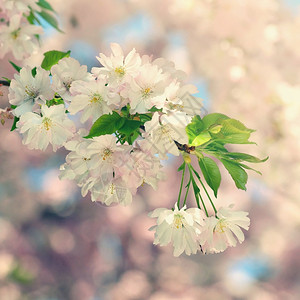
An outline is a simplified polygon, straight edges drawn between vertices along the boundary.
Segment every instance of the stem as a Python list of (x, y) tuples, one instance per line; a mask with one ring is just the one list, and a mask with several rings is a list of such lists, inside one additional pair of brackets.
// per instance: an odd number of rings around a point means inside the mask
[(217, 211), (212, 200), (207, 191), (207, 190), (202, 181), (199, 176), (199, 180), (207, 195), (212, 206), (215, 213), (216, 215), (217, 213)]
[(186, 203), (186, 202), (189, 190), (191, 181), (191, 179), (190, 179), (186, 187), (187, 188), (184, 200), (184, 202), (183, 207)]
[(196, 191), (195, 186), (197, 186), (198, 187), (196, 183), (193, 177), (193, 173), (191, 165), (189, 164), (188, 166), (190, 174), (191, 180), (193, 184), (193, 187), (196, 200), (198, 208), (201, 209), (199, 201), (199, 196), (206, 214), (207, 218), (209, 216), (204, 202), (200, 192), (199, 187), (198, 190), (199, 191)]
[(0, 85), (6, 86), (10, 86), (10, 83), (6, 81), (2, 80), (0, 80)]
[(186, 163), (184, 162), (182, 177), (181, 182), (179, 193), (178, 197), (177, 204), (178, 209), (180, 209), (179, 204), (180, 206), (180, 201), (182, 190), (184, 178), (186, 166)]
[(204, 209), (207, 217), (209, 216), (205, 205), (204, 202), (203, 198), (202, 197), (200, 192), (199, 191), (199, 195)]
[(211, 198), (206, 188), (201, 179), (199, 175), (194, 169), (192, 166), (191, 167), (193, 170), (195, 174), (202, 186), (205, 191), (206, 194), (209, 199), (210, 202), (214, 210), (215, 214), (217, 214), (217, 211)]

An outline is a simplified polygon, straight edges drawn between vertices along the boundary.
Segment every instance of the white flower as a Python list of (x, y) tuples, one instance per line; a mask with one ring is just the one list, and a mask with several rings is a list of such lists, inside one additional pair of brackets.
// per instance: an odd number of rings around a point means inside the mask
[(151, 230), (155, 230), (155, 237), (154, 244), (164, 246), (172, 242), (174, 249), (173, 256), (179, 256), (184, 252), (188, 255), (194, 254), (200, 249), (200, 245), (198, 241), (198, 236), (202, 229), (204, 214), (200, 209), (194, 208), (186, 209), (186, 206), (185, 206), (179, 210), (176, 203), (173, 210), (169, 210), (165, 208), (158, 208), (148, 215), (153, 218), (157, 218), (157, 225), (149, 229)]
[(20, 60), (33, 54), (39, 48), (38, 41), (35, 35), (43, 34), (43, 29), (39, 26), (28, 24), (21, 24), (21, 15), (15, 15), (11, 17), (11, 18), (8, 26), (0, 26), (0, 58), (4, 58), (5, 54), (11, 51), (16, 59)]
[(131, 113), (145, 113), (154, 106), (159, 109), (163, 107), (166, 99), (166, 97), (164, 93), (166, 85), (165, 81), (167, 77), (156, 65), (146, 64), (142, 66), (141, 65), (139, 73), (134, 79), (132, 78), (129, 84), (129, 87), (126, 91), (127, 95), (122, 93), (122, 96), (128, 96), (131, 108)]
[(94, 79), (91, 74), (87, 72), (87, 66), (83, 65), (82, 67), (76, 59), (69, 57), (67, 57), (60, 60), (56, 65), (52, 66), (51, 71), (53, 82), (52, 88), (65, 100), (70, 101), (71, 99), (71, 95), (69, 91), (72, 84), (75, 80), (90, 81)]
[(101, 116), (112, 112), (112, 107), (120, 101), (120, 97), (117, 94), (110, 92), (109, 87), (105, 86), (105, 82), (101, 80), (96, 81), (89, 81), (91, 82), (77, 81), (73, 82), (71, 89), (71, 93), (75, 94), (68, 109), (71, 114), (75, 114), (78, 112), (83, 110), (83, 112), (80, 120), (83, 123), (87, 121), (91, 116), (93, 121), (93, 122)]
[(122, 205), (125, 206), (129, 205), (132, 201), (132, 196), (131, 192), (124, 181), (120, 178), (114, 178), (110, 183), (104, 186), (101, 189), (97, 190), (95, 185), (91, 191), (91, 198), (93, 202), (97, 201), (107, 204), (105, 205), (109, 205), (113, 203), (117, 203)]
[(72, 150), (66, 157), (66, 163), (60, 167), (61, 172), (59, 177), (62, 179), (66, 179), (75, 180), (79, 184), (83, 183), (85, 179), (87, 179), (89, 171), (88, 164), (89, 159), (90, 161), (90, 156), (86, 149), (90, 145), (91, 141), (86, 139), (81, 138), (81, 141), (76, 140), (72, 139), (71, 141), (65, 143), (65, 149)]
[(50, 84), (49, 72), (45, 70), (38, 66), (35, 77), (33, 77), (30, 67), (25, 67), (20, 70), (20, 74), (16, 74), (14, 79), (11, 82), (9, 89), (9, 94), (8, 96), (10, 104), (18, 106), (14, 111), (15, 115), (19, 116), (27, 112), (31, 112), (36, 104), (40, 104), (41, 105), (46, 103), (46, 100), (49, 100), (53, 98), (54, 94)]
[(38, 5), (37, 4), (38, 1), (36, 0), (3, 0), (3, 8), (11, 15), (19, 13), (29, 14), (31, 8), (36, 11), (40, 11), (41, 9), (42, 8)]
[(99, 55), (97, 58), (103, 67), (99, 68), (93, 68), (91, 72), (97, 76), (101, 75), (105, 75), (109, 84), (110, 85), (115, 86), (126, 82), (131, 76), (135, 77), (138, 72), (139, 68), (141, 64), (141, 60), (140, 56), (136, 52), (135, 48), (125, 57), (122, 49), (119, 44), (111, 43), (111, 47), (112, 53), (110, 57), (108, 57), (101, 53)]
[(19, 122), (17, 123), (17, 127), (23, 136), (23, 144), (27, 145), (31, 149), (36, 149), (45, 150), (50, 143), (53, 147), (53, 151), (55, 151), (61, 146), (69, 139), (73, 136), (75, 129), (73, 122), (69, 120), (65, 113), (65, 108), (63, 104), (50, 107), (49, 108), (45, 105), (41, 106), (41, 111), (42, 117), (38, 114), (30, 112), (21, 115)]
[(178, 113), (179, 112), (184, 113), (190, 116), (199, 115), (201, 114), (203, 106), (202, 103), (202, 99), (201, 99), (192, 95), (198, 92), (196, 86), (190, 84), (188, 85), (181, 85), (181, 83), (177, 81), (173, 81), (165, 88), (166, 99), (167, 99), (163, 108), (163, 112), (174, 112)]
[(244, 235), (240, 227), (248, 231), (250, 223), (250, 219), (247, 217), (248, 213), (243, 211), (233, 211), (230, 209), (221, 207), (217, 213), (217, 219), (214, 215), (210, 217), (205, 220), (205, 225), (199, 239), (202, 246), (203, 251), (209, 253), (216, 253), (223, 252), (228, 246), (231, 247), (236, 246), (237, 240), (241, 243), (244, 241)]
[[(127, 154), (132, 148), (131, 146), (121, 145), (117, 145), (116, 142), (117, 140), (115, 136), (109, 135), (104, 135), (92, 138), (90, 145), (86, 148), (90, 156), (90, 160), (88, 162), (88, 166), (92, 177), (97, 178), (100, 176), (103, 184), (104, 185), (111, 181), (113, 177), (119, 176), (119, 169), (122, 165), (124, 161), (123, 156)], [(92, 186), (93, 182), (89, 185)]]
[[(188, 144), (188, 139), (184, 125), (179, 122), (174, 127), (174, 120), (170, 116), (165, 115), (159, 116), (158, 111), (153, 114), (152, 120), (145, 123), (145, 129), (146, 133), (144, 135), (150, 143), (151, 143), (161, 159), (167, 159), (167, 153), (169, 153), (177, 156), (180, 154), (178, 149), (174, 141), (176, 141), (182, 144)], [(170, 117), (172, 122), (169, 121)]]

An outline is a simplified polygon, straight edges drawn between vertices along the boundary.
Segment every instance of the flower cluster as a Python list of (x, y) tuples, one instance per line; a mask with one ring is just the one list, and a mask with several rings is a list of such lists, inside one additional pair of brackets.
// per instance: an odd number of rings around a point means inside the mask
[(244, 241), (244, 235), (240, 228), (241, 227), (248, 231), (250, 220), (247, 216), (248, 213), (241, 211), (233, 211), (227, 208), (221, 207), (215, 216), (206, 217), (202, 210), (195, 208), (186, 209), (186, 205), (179, 210), (176, 202), (174, 210), (170, 210), (163, 208), (159, 208), (150, 213), (150, 217), (157, 218), (157, 225), (149, 229), (156, 230), (154, 244), (158, 244), (164, 246), (172, 242), (174, 249), (174, 256), (178, 256), (184, 252), (188, 255), (193, 254), (200, 250), (204, 253), (217, 253), (222, 252), (228, 247), (236, 246), (237, 239), (240, 243)]
[[(248, 229), (249, 221), (244, 212), (232, 212), (224, 208), (215, 211), (215, 216), (209, 217), (204, 202), (202, 211), (199, 204), (199, 190), (192, 175), (194, 171), (200, 181), (199, 175), (192, 167), (188, 155), (192, 152), (198, 157), (200, 166), (205, 165), (206, 170), (216, 173), (216, 182), (206, 181), (214, 189), (215, 195), (220, 182), (218, 175), (218, 169), (209, 158), (204, 159), (200, 151), (213, 151), (214, 148), (204, 149), (205, 142), (213, 143), (215, 139), (234, 143), (235, 139), (226, 136), (239, 130), (238, 144), (247, 142), (251, 130), (237, 121), (220, 114), (213, 114), (203, 122), (199, 116), (202, 105), (200, 100), (190, 94), (197, 92), (196, 86), (184, 84), (184, 72), (176, 70), (173, 63), (161, 58), (154, 60), (148, 56), (140, 56), (134, 49), (126, 56), (118, 44), (111, 44), (112, 55), (108, 56), (100, 54), (98, 59), (102, 66), (93, 68), (91, 72), (66, 53), (60, 53), (65, 57), (49, 66), (50, 72), (40, 67), (33, 68), (24, 67), (10, 83), (9, 100), (12, 106), (17, 128), (23, 138), (23, 143), (31, 149), (45, 150), (51, 144), (54, 151), (63, 146), (70, 152), (66, 157), (66, 161), (60, 168), (60, 178), (74, 180), (80, 188), (83, 197), (90, 192), (92, 200), (108, 205), (115, 203), (126, 206), (130, 204), (139, 187), (146, 183), (156, 189), (160, 180), (165, 179), (160, 160), (166, 160), (170, 154), (184, 157), (183, 176), (187, 165), (190, 171), (190, 178), (187, 188), (187, 193), (192, 181), (198, 208), (186, 208), (185, 201), (181, 210), (179, 204), (182, 187), (180, 189), (179, 198), (174, 210), (156, 209), (150, 217), (158, 217), (154, 244), (166, 245), (171, 241), (174, 246), (174, 255), (178, 256), (184, 252), (189, 255), (194, 254), (199, 250), (206, 253), (220, 252), (237, 243), (232, 231), (240, 242), (245, 238), (240, 228)], [(233, 167), (235, 156), (222, 162), (228, 170)], [(85, 128), (93, 122), (89, 131)], [(226, 130), (219, 133), (223, 126)], [(82, 124), (76, 128), (75, 123)], [(247, 181), (245, 177), (241, 182)]]
[(18, 60), (20, 60), (28, 57), (38, 49), (39, 45), (37, 36), (43, 33), (42, 27), (34, 25), (33, 21), (29, 22), (31, 14), (35, 11), (39, 12), (41, 9), (36, 0), (1, 0), (0, 3), (0, 59), (4, 57), (7, 53), (12, 52), (13, 56)]

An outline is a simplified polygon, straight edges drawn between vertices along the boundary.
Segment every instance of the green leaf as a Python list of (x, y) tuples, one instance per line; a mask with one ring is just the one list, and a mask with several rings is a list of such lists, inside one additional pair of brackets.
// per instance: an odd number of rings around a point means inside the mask
[(10, 131), (14, 131), (16, 129), (16, 125), (19, 120), (19, 118), (15, 116), (14, 119), (13, 124)]
[(114, 112), (111, 114), (102, 115), (102, 116), (98, 118), (92, 126), (89, 133), (85, 138), (90, 138), (107, 134), (111, 134), (114, 133), (122, 127), (125, 121), (125, 119), (121, 117), (118, 113)]
[(20, 71), (22, 68), (11, 61), (9, 59), (9, 62), (17, 72), (21, 72)]
[(60, 32), (64, 32), (63, 31), (59, 29), (58, 23), (55, 17), (51, 14), (50, 14), (44, 10), (40, 11), (42, 12), (37, 12), (38, 15), (44, 19), (47, 23)]
[(177, 170), (178, 172), (183, 170), (185, 168), (185, 164), (187, 163), (183, 162), (179, 167)]
[(209, 152), (211, 155), (212, 153), (210, 153), (212, 151), (212, 152), (221, 153), (226, 153), (229, 151), (223, 146), (225, 145), (216, 141), (214, 141), (212, 142), (207, 145), (202, 149), (200, 149), (204, 152), (206, 152), (207, 149)]
[(227, 152), (229, 153), (225, 154), (236, 161), (245, 161), (253, 163), (259, 163), (264, 162), (270, 157), (266, 157), (265, 159), (260, 159), (256, 157), (245, 153), (233, 152)]
[(159, 109), (154, 106), (153, 107), (148, 110), (148, 111), (153, 112), (162, 112), (162, 109)]
[(237, 188), (244, 190), (246, 190), (246, 185), (248, 178), (248, 176), (244, 169), (237, 163), (229, 161), (225, 159), (221, 159), (221, 161), (231, 176), (234, 181)]
[(35, 67), (34, 67), (31, 72), (32, 72), (32, 76), (35, 77), (37, 72), (37, 68)]
[(137, 120), (132, 120), (124, 119), (124, 121), (122, 127), (119, 128), (118, 131), (119, 132), (128, 136), (135, 132), (136, 130), (140, 128), (140, 127), (143, 123)]
[(194, 146), (196, 147), (201, 145), (209, 141), (210, 139), (211, 141), (211, 136), (209, 132), (205, 131), (204, 131), (201, 133), (193, 139), (191, 143), (189, 143), (190, 146)]
[(211, 158), (207, 157), (202, 157), (204, 158), (199, 159), (199, 165), (206, 181), (207, 183), (214, 192), (215, 197), (217, 197), (217, 193), (220, 185), (221, 180), (221, 176), (219, 168), (217, 165)]
[(6, 77), (1, 77), (8, 82), (10, 85), (11, 80), (10, 79)]
[(72, 51), (63, 52), (55, 50), (53, 50), (45, 53), (44, 54), (44, 58), (42, 62), (41, 67), (46, 70), (50, 70), (52, 66), (58, 63), (60, 59), (64, 58), (65, 57), (69, 57), (71, 52)]
[(222, 127), (219, 133), (215, 134), (212, 134), (212, 136), (221, 142), (225, 143), (238, 144), (253, 144), (253, 142), (248, 141), (249, 138), (252, 132), (256, 131), (255, 130), (249, 129), (243, 124), (239, 121), (234, 119), (226, 119), (221, 122)]
[(192, 146), (198, 146), (203, 144), (211, 139), (211, 136), (208, 131), (203, 131), (205, 128), (200, 116), (196, 116), (192, 119), (191, 123), (186, 126), (186, 132), (188, 136), (189, 140), (189, 145)]
[(200, 116), (196, 115), (198, 116), (194, 116), (191, 122), (186, 127), (186, 132), (189, 138), (189, 143), (193, 143), (192, 142), (195, 138), (196, 137), (201, 133), (204, 127), (203, 123)]
[(37, 4), (41, 7), (43, 8), (51, 11), (54, 12), (54, 10), (50, 4), (45, 0), (39, 0)]
[(33, 274), (28, 270), (24, 268), (21, 264), (17, 263), (13, 269), (12, 269), (8, 275), (9, 278), (19, 284), (28, 284), (32, 283), (35, 278)]
[(229, 117), (223, 114), (219, 113), (212, 113), (205, 116), (204, 116), (202, 120), (205, 128), (208, 128), (212, 126), (212, 125), (221, 124), (221, 122), (222, 120), (229, 119)]
[(255, 172), (259, 174), (259, 175), (263, 175), (262, 174), (261, 172), (250, 167), (242, 163), (238, 163), (239, 165), (240, 166), (245, 169), (254, 171)]

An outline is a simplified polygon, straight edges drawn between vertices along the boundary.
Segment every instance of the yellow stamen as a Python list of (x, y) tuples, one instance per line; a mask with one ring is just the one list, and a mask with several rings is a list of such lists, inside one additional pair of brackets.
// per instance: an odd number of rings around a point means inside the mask
[(36, 92), (31, 88), (33, 87), (28, 87), (26, 84), (25, 89), (25, 93), (31, 97), (31, 98), (35, 98), (36, 94)]
[(44, 127), (47, 131), (51, 129), (50, 128), (52, 127), (52, 120), (51, 120), (47, 117), (45, 117), (42, 122)]
[(102, 159), (105, 160), (109, 158), (110, 158), (113, 153), (113, 151), (111, 149), (107, 148), (105, 148), (102, 153)]
[(214, 230), (215, 232), (224, 233), (226, 228), (228, 227), (228, 222), (227, 224), (226, 220), (222, 219), (220, 219), (216, 226)]
[(142, 92), (142, 96), (143, 98), (147, 98), (154, 92), (150, 89), (152, 88), (145, 88)]
[(20, 28), (17, 29), (12, 32), (11, 33), (12, 38), (15, 40), (18, 38), (20, 30), (22, 29)]
[(183, 221), (182, 223), (183, 216), (179, 214), (178, 214), (174, 216), (174, 220), (173, 222), (174, 226), (178, 229), (181, 229), (183, 226)]
[(125, 71), (124, 67), (120, 66), (120, 67), (115, 68), (115, 70), (114, 70), (117, 75), (121, 77), (125, 75)]
[(90, 100), (90, 103), (98, 103), (103, 101), (103, 99), (101, 95), (99, 94), (94, 94)]
[(113, 195), (115, 191), (115, 187), (113, 183), (111, 183), (110, 187), (110, 191), (111, 195)]

